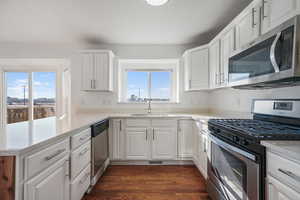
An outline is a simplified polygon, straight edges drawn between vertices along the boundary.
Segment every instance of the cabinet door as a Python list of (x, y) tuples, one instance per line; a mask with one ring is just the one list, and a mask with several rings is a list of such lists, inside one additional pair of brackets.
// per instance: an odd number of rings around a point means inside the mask
[(126, 131), (126, 159), (131, 160), (148, 160), (149, 158), (149, 141), (150, 139), (146, 128), (127, 128)]
[(189, 90), (198, 90), (209, 89), (209, 78), (208, 53), (208, 48), (202, 48), (195, 50), (190, 50), (192, 51), (188, 52), (187, 59), (186, 73), (188, 74), (188, 81), (185, 83), (187, 84), (186, 89)]
[(110, 160), (121, 160), (123, 157), (124, 159), (124, 144), (125, 138), (123, 132), (123, 120), (121, 119), (114, 119), (110, 121), (110, 128), (111, 126), (109, 133), (109, 148)]
[(106, 91), (110, 90), (109, 85), (109, 69), (110, 71), (109, 54), (107, 53), (96, 53), (94, 54), (95, 80), (95, 89), (98, 90), (102, 91)]
[(210, 88), (214, 88), (218, 87), (220, 83), (219, 79), (220, 69), (220, 40), (218, 40), (211, 44), (211, 45), (209, 49), (209, 56), (210, 74)]
[(27, 200), (69, 200), (69, 162), (67, 157), (66, 157), (54, 164), (46, 170), (41, 173), (24, 184), (24, 199)]
[(221, 42), (221, 55), (222, 61), (220, 71), (220, 82), (223, 86), (227, 85), (228, 81), (228, 73), (229, 63), (229, 59), (231, 55), (235, 49), (235, 36), (234, 29), (232, 29), (229, 31), (222, 37)]
[(81, 56), (81, 66), (82, 78), (82, 90), (92, 90), (96, 89), (94, 87), (94, 55), (91, 53), (83, 53)]
[(263, 1), (262, 12), (262, 33), (265, 33), (273, 28), (274, 28), (290, 18), (298, 14), (299, 14), (299, 10), (300, 2), (297, 0), (265, 0)]
[(193, 136), (193, 121), (191, 120), (180, 120), (179, 123), (178, 139), (179, 157), (192, 157), (193, 155), (193, 141), (194, 143)]
[(289, 187), (278, 180), (270, 176), (268, 176), (268, 182), (267, 186), (268, 196), (267, 200), (299, 200), (300, 198), (300, 193), (297, 192), (290, 188)]
[(242, 15), (240, 17), (237, 23), (236, 28), (237, 35), (236, 40), (237, 48), (241, 48), (248, 45), (250, 43), (254, 40), (259, 36), (260, 26), (260, 7), (261, 6), (258, 5), (254, 6), (248, 10)]
[(152, 131), (152, 159), (157, 160), (172, 160), (176, 159), (177, 150), (176, 145), (177, 147), (176, 133), (176, 129), (170, 128), (153, 128)]

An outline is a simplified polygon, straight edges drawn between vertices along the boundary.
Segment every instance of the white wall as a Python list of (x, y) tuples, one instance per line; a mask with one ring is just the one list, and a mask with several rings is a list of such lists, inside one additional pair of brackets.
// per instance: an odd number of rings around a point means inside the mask
[(251, 112), (251, 104), (253, 99), (262, 98), (300, 98), (300, 86), (296, 87), (284, 88), (275, 89), (263, 90), (240, 90), (228, 88), (229, 89), (220, 89), (209, 93), (209, 105), (210, 109), (214, 112), (224, 112), (226, 111), (247, 113)]
[[(72, 111), (83, 110), (103, 111), (112, 109), (116, 111), (137, 111), (134, 109), (146, 109), (147, 105), (139, 105), (121, 104), (117, 103), (117, 78), (115, 78), (115, 83), (114, 85), (115, 89), (113, 93), (99, 92), (84, 92), (80, 90), (81, 76), (79, 50), (86, 49), (108, 49), (113, 50), (118, 57), (116, 58), (131, 59), (147, 59), (180, 58), (184, 51), (192, 46), (184, 45), (111, 45), (81, 46), (70, 46), (55, 44), (51, 45), (43, 44), (30, 45), (24, 44), (15, 44), (11, 43), (5, 44), (1, 43), (0, 46), (0, 58), (65, 58), (70, 59), (71, 63), (72, 91)], [(154, 110), (163, 111), (200, 111), (206, 111), (208, 107), (208, 93), (204, 92), (183, 92), (183, 67), (181, 64), (180, 69), (180, 104), (159, 104), (153, 105)], [(117, 67), (115, 66), (115, 72)]]

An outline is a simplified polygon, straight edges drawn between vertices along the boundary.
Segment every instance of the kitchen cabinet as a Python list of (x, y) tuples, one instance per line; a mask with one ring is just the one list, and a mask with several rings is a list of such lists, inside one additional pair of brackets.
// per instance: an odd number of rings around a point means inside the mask
[(193, 136), (193, 120), (179, 120), (178, 125), (178, 157), (181, 158), (191, 158), (193, 155), (193, 141), (194, 143)]
[(113, 65), (114, 55), (111, 51), (101, 50), (93, 51), (85, 51), (81, 53), (82, 85), (82, 90), (87, 91), (113, 91)]
[(235, 49), (235, 33), (234, 28), (232, 28), (227, 32), (225, 33), (221, 39), (221, 60), (220, 73), (219, 77), (220, 81), (219, 81), (221, 86), (226, 86), (228, 83), (228, 77), (229, 63), (229, 59)]
[(267, 180), (267, 199), (270, 200), (299, 200), (300, 198), (300, 193), (297, 192), (287, 186), (280, 181), (270, 176), (269, 176)]
[(52, 199), (59, 200), (69, 200), (69, 159), (66, 155), (64, 158), (57, 162), (47, 169), (24, 184), (24, 200), (54, 200)]
[(251, 3), (236, 19), (236, 40), (237, 48), (239, 49), (244, 47), (248, 45), (254, 41), (260, 34), (260, 12), (261, 2), (256, 0)]
[(200, 46), (202, 47), (197, 47), (197, 48), (186, 51), (183, 57), (184, 58), (185, 74), (185, 90), (188, 91), (205, 90), (209, 89), (209, 53), (208, 46)]
[(207, 168), (208, 150), (208, 140), (207, 125), (207, 121), (203, 120), (199, 120), (201, 121), (195, 121), (194, 126), (194, 142), (193, 159), (195, 164), (201, 173), (206, 179), (207, 177)]
[(155, 160), (172, 160), (176, 159), (176, 143), (176, 130), (173, 129), (175, 128), (153, 128), (152, 137), (152, 159)]
[(147, 130), (147, 128), (126, 128), (126, 142), (125, 140), (126, 148), (126, 159), (131, 160), (148, 160), (149, 158), (149, 143), (150, 139)]
[(109, 142), (109, 152), (110, 160), (119, 160), (123, 159), (124, 152), (123, 149), (123, 143), (125, 139), (123, 132), (123, 120), (121, 119), (114, 119), (110, 120)]
[(261, 16), (262, 22), (262, 32), (263, 34), (274, 28), (289, 19), (298, 14), (300, 14), (300, 4), (299, 0), (262, 0), (262, 18)]
[(210, 88), (212, 89), (216, 88), (220, 86), (220, 65), (221, 61), (220, 52), (221, 48), (220, 41), (218, 38), (215, 42), (214, 40), (210, 45), (209, 50), (209, 62), (210, 80)]

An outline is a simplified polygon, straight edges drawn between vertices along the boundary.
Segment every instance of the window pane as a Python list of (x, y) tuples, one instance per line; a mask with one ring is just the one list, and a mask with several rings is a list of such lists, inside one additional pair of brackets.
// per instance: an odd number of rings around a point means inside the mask
[(133, 102), (145, 102), (149, 96), (148, 93), (148, 72), (133, 71), (129, 71), (128, 73), (127, 71), (127, 100)]
[(6, 87), (7, 105), (7, 124), (9, 124), (19, 122), (28, 121), (29, 116), (28, 107), (29, 103), (28, 98), (29, 74), (24, 72), (23, 72), (5, 72)]
[(161, 72), (151, 72), (151, 97), (152, 101), (170, 101), (171, 93), (171, 72), (165, 71)]
[(33, 119), (40, 119), (55, 116), (55, 109), (56, 83), (56, 73), (54, 72), (34, 72), (33, 75), (33, 87), (32, 91), (33, 95), (34, 113), (33, 117), (35, 118)]

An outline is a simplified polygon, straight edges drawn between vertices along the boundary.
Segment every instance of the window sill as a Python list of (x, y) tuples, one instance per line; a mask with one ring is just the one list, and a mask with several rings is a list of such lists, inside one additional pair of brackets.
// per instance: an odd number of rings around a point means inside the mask
[[(136, 105), (134, 104), (139, 105), (146, 105), (149, 103), (147, 102), (117, 102), (117, 104), (129, 104)], [(180, 104), (180, 102), (151, 102), (152, 105), (159, 104), (157, 105), (162, 104)]]

